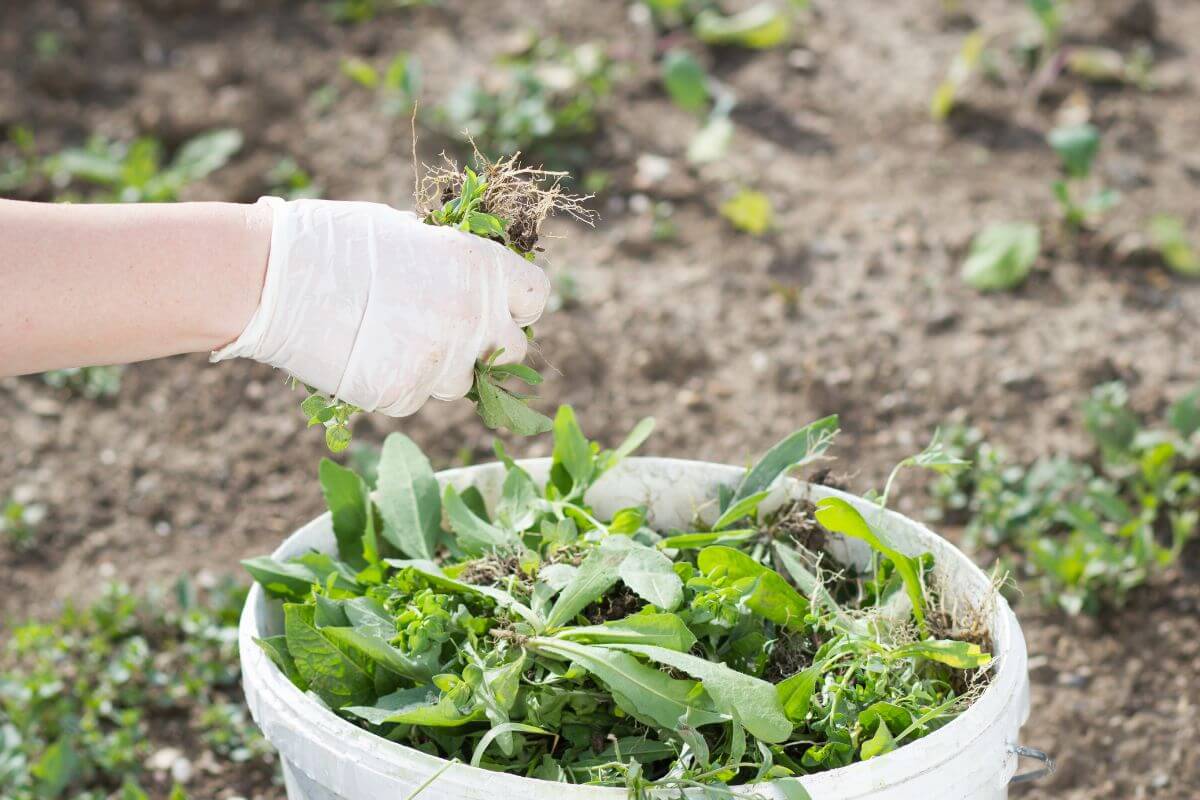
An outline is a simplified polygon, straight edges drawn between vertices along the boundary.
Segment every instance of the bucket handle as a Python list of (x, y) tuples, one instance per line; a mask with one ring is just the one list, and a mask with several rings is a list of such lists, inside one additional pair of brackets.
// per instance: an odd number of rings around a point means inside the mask
[(1042, 767), (1026, 772), (1016, 774), (1010, 779), (1009, 784), (1017, 784), (1035, 781), (1053, 774), (1056, 769), (1055, 761), (1048, 754), (1041, 750), (1019, 744), (1011, 744), (1008, 749), (1019, 758), (1024, 757), (1033, 759), (1042, 763)]

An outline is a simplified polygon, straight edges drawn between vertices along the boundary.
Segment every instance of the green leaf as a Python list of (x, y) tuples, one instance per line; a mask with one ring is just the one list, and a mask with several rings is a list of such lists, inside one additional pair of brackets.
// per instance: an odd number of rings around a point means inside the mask
[(340, 423), (331, 425), (326, 428), (325, 435), (327, 447), (332, 453), (338, 453), (343, 451), (349, 446), (351, 439), (351, 433), (348, 427), (343, 424)]
[(503, 241), (506, 235), (507, 222), (496, 215), (475, 211), (469, 214), (467, 220), (470, 233), (487, 238), (493, 238)]
[(474, 387), (478, 400), (478, 411), (485, 425), (490, 429), (507, 429), (520, 436), (533, 436), (548, 431), (554, 426), (549, 418), (529, 407), (525, 401), (493, 382), (488, 371), (477, 366)]
[(860, 755), (862, 760), (866, 761), (877, 756), (882, 755), (895, 750), (897, 746), (885, 721), (881, 720), (873, 737), (861, 745)]
[(597, 467), (600, 472), (606, 472), (611, 469), (634, 452), (646, 441), (653, 431), (655, 426), (655, 418), (647, 417), (640, 420), (617, 448), (600, 454)]
[(589, 553), (580, 565), (572, 581), (560, 593), (546, 620), (547, 627), (551, 629), (560, 627), (569, 622), (588, 605), (597, 600), (618, 581), (619, 568), (628, 553), (629, 540), (622, 537), (610, 537)]
[(1174, 403), (1168, 410), (1168, 422), (1183, 438), (1188, 439), (1200, 428), (1200, 386), (1197, 387)]
[(770, 490), (764, 490), (739, 499), (735, 502), (721, 514), (712, 527), (712, 531), (721, 531), (740, 521), (744, 518), (755, 514), (758, 506), (770, 494)]
[(514, 732), (537, 734), (556, 736), (557, 734), (538, 727), (522, 723), (509, 722), (491, 728), (480, 740), (473, 752), (470, 763), (472, 767), (479, 767), (482, 761), (483, 756), (491, 743), (499, 737), (510, 735)]
[(683, 652), (689, 651), (697, 639), (677, 615), (668, 613), (637, 613), (621, 619), (608, 621), (603, 624), (565, 628), (556, 633), (554, 637), (589, 644), (624, 643), (653, 645)]
[(635, 543), (618, 566), (618, 574), (621, 580), (642, 599), (664, 611), (672, 611), (683, 601), (683, 583), (675, 571), (671, 560), (658, 550), (640, 545)]
[(412, 440), (402, 434), (393, 433), (384, 441), (379, 466), (378, 491), (378, 505), (384, 521), (383, 536), (403, 553), (413, 558), (432, 559), (440, 527), (441, 509), (440, 492), (429, 461)]
[(265, 555), (241, 561), (241, 564), (271, 597), (287, 600), (302, 601), (310, 594), (312, 585), (321, 583), (321, 578), (305, 565), (293, 562), (281, 562)]
[(717, 544), (734, 544), (749, 541), (759, 536), (759, 531), (755, 529), (739, 529), (709, 532), (698, 532), (679, 534), (667, 537), (657, 543), (657, 547), (664, 549), (698, 549)]
[(975, 237), (961, 271), (962, 279), (973, 288), (982, 291), (1002, 291), (1014, 289), (1026, 280), (1040, 252), (1040, 232), (1035, 224), (1021, 223), (992, 223)]
[(1149, 237), (1154, 248), (1158, 250), (1167, 266), (1178, 274), (1189, 277), (1200, 277), (1200, 256), (1190, 240), (1181, 218), (1158, 214), (1149, 221)]
[(791, 30), (790, 16), (772, 2), (764, 1), (736, 14), (725, 15), (714, 9), (705, 9), (696, 15), (693, 25), (693, 32), (704, 44), (736, 46), (752, 49), (768, 49), (776, 47), (786, 42)]
[(779, 574), (754, 560), (749, 556), (732, 548), (718, 545), (707, 547), (698, 554), (697, 563), (700, 570), (711, 577), (726, 577), (732, 581), (747, 580), (749, 592), (744, 601), (747, 607), (764, 618), (794, 630), (803, 630), (805, 617), (809, 609), (809, 603)]
[(1053, 129), (1047, 137), (1051, 146), (1059, 156), (1065, 171), (1071, 178), (1085, 178), (1090, 174), (1093, 161), (1097, 153), (1100, 141), (1099, 131), (1095, 126), (1086, 123), (1077, 125), (1064, 126)]
[(618, 510), (613, 516), (607, 527), (611, 534), (632, 535), (638, 532), (645, 525), (646, 515), (646, 508), (642, 506), (635, 506)]
[(181, 183), (185, 184), (200, 180), (223, 166), (239, 151), (243, 143), (243, 135), (237, 129), (222, 129), (199, 135), (186, 142), (177, 153), (169, 168), (170, 172), (175, 173)]
[(254, 640), (275, 664), (288, 678), (294, 684), (300, 687), (302, 691), (307, 691), (307, 683), (300, 674), (287, 648), (286, 636), (279, 635), (265, 638), (255, 638)]
[(681, 48), (676, 48), (667, 52), (662, 60), (661, 73), (664, 85), (675, 104), (686, 111), (698, 113), (704, 110), (709, 104), (708, 76), (704, 69), (691, 53)]
[(342, 60), (340, 67), (342, 73), (361, 86), (368, 89), (375, 89), (379, 86), (380, 78), (378, 71), (370, 64), (359, 58), (353, 57)]
[(288, 603), (284, 607), (286, 646), (299, 673), (308, 685), (326, 704), (335, 709), (348, 705), (362, 705), (374, 696), (374, 682), (371, 676), (339, 649), (316, 628), (314, 620), (315, 607)]
[(764, 235), (773, 226), (773, 209), (770, 200), (761, 192), (742, 188), (731, 198), (721, 205), (720, 212), (737, 230), (756, 236)]
[[(398, 675), (419, 683), (429, 682), (434, 674), (427, 660), (418, 660), (391, 645), (389, 636), (381, 635), (382, 628), (371, 626), (332, 626), (319, 628), (319, 631), (343, 652), (356, 652), (366, 659), (381, 665)], [(395, 636), (395, 627), (391, 625), (390, 635)]]
[(467, 553), (474, 555), (493, 552), (512, 552), (522, 549), (522, 544), (514, 534), (493, 525), (475, 514), (463, 501), (453, 486), (448, 484), (443, 494), (442, 503), (458, 542)]
[(809, 424), (791, 434), (772, 447), (744, 476), (732, 498), (734, 503), (754, 494), (767, 490), (778, 476), (793, 469), (799, 468), (822, 457), (838, 432), (838, 416), (830, 415)]
[(501, 491), (501, 496), (496, 505), (495, 516), (497, 522), (513, 531), (521, 532), (530, 528), (537, 519), (540, 497), (537, 485), (525, 470), (515, 465), (508, 468)]
[(939, 662), (956, 669), (974, 669), (986, 666), (991, 662), (990, 654), (983, 652), (980, 645), (964, 641), (946, 640), (927, 640), (901, 646), (893, 651), (892, 655), (898, 657), (918, 657)]
[(831, 531), (864, 541), (890, 561), (900, 575), (913, 608), (913, 614), (924, 637), (928, 635), (925, 614), (924, 590), (918, 561), (891, 547), (875, 534), (860, 513), (846, 501), (836, 497), (829, 497), (819, 501), (815, 515), (819, 523)]
[(482, 707), (477, 707), (468, 712), (462, 712), (449, 697), (442, 696), (434, 686), (422, 686), (416, 688), (402, 689), (379, 698), (374, 706), (346, 706), (343, 711), (363, 719), (374, 725), (393, 724), (406, 724), (437, 728), (454, 728), (485, 719)]
[(822, 672), (820, 665), (814, 665), (782, 681), (775, 687), (784, 712), (788, 719), (796, 723), (804, 723), (811, 705), (811, 701)]
[(675, 679), (663, 672), (640, 662), (631, 655), (605, 647), (582, 644), (555, 639), (532, 637), (527, 642), (527, 646), (539, 652), (573, 662), (583, 668), (609, 689), (616, 704), (624, 711), (645, 724), (675, 731), (684, 717), (692, 727), (723, 722), (725, 718), (715, 710), (706, 694), (697, 691), (699, 685), (696, 681)]
[(38, 798), (58, 798), (78, 778), (82, 776), (85, 764), (69, 741), (61, 737), (43, 751), (40, 757), (31, 767), (30, 772), (36, 780)]
[(319, 477), (324, 497), (331, 514), (333, 528), (337, 543), (339, 557), (346, 562), (364, 561), (364, 538), (368, 527), (369, 491), (363, 479), (352, 470), (343, 467), (324, 457), (319, 465)]
[(786, 715), (774, 686), (760, 679), (736, 671), (723, 664), (674, 650), (649, 645), (627, 644), (613, 644), (604, 646), (642, 655), (654, 661), (684, 672), (699, 680), (719, 710), (737, 720), (756, 738), (769, 743), (784, 742), (791, 735), (793, 727)]
[(564, 495), (569, 496), (588, 486), (595, 466), (595, 459), (589, 442), (576, 421), (573, 409), (567, 405), (559, 406), (554, 422), (554, 443), (552, 463), (561, 466), (571, 478), (572, 484), (570, 491), (564, 491)]

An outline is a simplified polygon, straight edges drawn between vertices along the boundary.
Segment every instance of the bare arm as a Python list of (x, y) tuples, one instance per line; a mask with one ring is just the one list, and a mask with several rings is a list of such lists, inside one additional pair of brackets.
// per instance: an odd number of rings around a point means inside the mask
[(63, 205), (0, 200), (0, 377), (65, 367), (129, 362), (180, 353), (213, 351), (237, 338), (256, 309), (263, 286), (271, 237), (271, 210), (264, 204), (198, 203), (119, 205)]

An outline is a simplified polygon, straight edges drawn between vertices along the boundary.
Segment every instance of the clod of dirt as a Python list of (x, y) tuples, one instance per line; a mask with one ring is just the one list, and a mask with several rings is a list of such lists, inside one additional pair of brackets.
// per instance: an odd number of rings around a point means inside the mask
[(600, 624), (607, 621), (622, 619), (638, 611), (644, 603), (633, 591), (622, 583), (599, 600), (586, 607), (582, 612), (591, 624)]
[[(815, 505), (809, 500), (800, 500), (779, 509), (765, 530), (770, 539), (790, 540), (814, 553), (823, 552), (827, 541), (826, 531), (817, 521), (814, 515)], [(819, 479), (813, 483), (822, 483)]]
[(500, 557), (495, 555), (488, 555), (470, 563), (466, 569), (459, 575), (459, 580), (472, 585), (487, 586), (495, 586), (501, 584), (505, 578), (515, 576), (523, 580), (528, 579), (521, 567), (520, 559), (515, 556)]

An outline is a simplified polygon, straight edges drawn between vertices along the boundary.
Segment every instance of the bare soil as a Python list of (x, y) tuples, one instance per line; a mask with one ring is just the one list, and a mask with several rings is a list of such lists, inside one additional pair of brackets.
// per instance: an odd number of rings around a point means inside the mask
[[(928, 99), (972, 23), (1006, 35), (1027, 25), (1023, 4), (993, 0), (962, 3), (967, 20), (945, 18), (939, 0), (818, 0), (797, 46), (763, 53), (708, 52), (709, 68), (738, 94), (736, 139), (727, 160), (694, 172), (681, 159), (697, 120), (669, 104), (656, 81), (656, 38), (618, 2), (497, 0), (482, 14), (466, 0), (395, 12), (356, 27), (333, 24), (318, 3), (274, 0), (46, 0), (0, 6), (0, 127), (28, 124), (45, 154), (99, 132), (113, 137), (158, 136), (170, 147), (208, 128), (236, 125), (248, 143), (231, 165), (188, 190), (186, 199), (252, 200), (268, 189), (263, 175), (287, 154), (315, 175), (329, 197), (411, 204), (412, 170), (407, 120), (384, 117), (374, 98), (339, 75), (339, 59), (355, 54), (382, 65), (398, 50), (412, 50), (425, 64), (425, 103), (434, 103), (464, 75), (484, 73), (511, 34), (529, 27), (574, 42), (599, 41), (632, 66), (611, 103), (595, 148), (615, 183), (596, 203), (602, 219), (594, 230), (566, 221), (551, 225), (545, 260), (554, 276), (572, 275), (581, 295), (538, 325), (547, 403), (572, 402), (590, 434), (611, 443), (645, 414), (660, 422), (645, 452), (742, 464), (803, 422), (837, 411), (844, 430), (836, 452), (853, 491), (880, 485), (892, 463), (922, 446), (938, 423), (967, 418), (1019, 456), (1083, 449), (1076, 408), (1100, 379), (1126, 379), (1139, 409), (1154, 413), (1200, 378), (1200, 289), (1129, 253), (1150, 213), (1169, 212), (1200, 223), (1200, 44), (1200, 4), (1183, 0), (1076, 0), (1068, 35), (1129, 50), (1142, 37), (1153, 41), (1159, 90), (1056, 84), (1039, 106), (1021, 106), (1019, 88), (977, 83), (949, 125), (929, 121)], [(134, 365), (114, 401), (72, 399), (30, 377), (0, 381), (0, 498), (21, 487), (51, 509), (33, 554), (0, 549), (3, 620), (43, 615), (115, 578), (143, 585), (189, 573), (236, 573), (237, 559), (265, 552), (323, 507), (314, 472), (325, 444), (305, 426), (281, 374), (249, 362), (209, 366), (199, 354)], [(1138, 593), (1129, 608), (1097, 620), (1066, 618), (1024, 602), (1019, 608), (1033, 660), (1033, 704), (1024, 740), (1058, 757), (1057, 776), (1013, 792), (1023, 799), (1200, 797), (1199, 556), (1192, 550), (1174, 580)], [(1042, 139), (1062, 105), (1083, 102), (1105, 134), (1100, 174), (1125, 197), (1100, 233), (1072, 242), (1051, 239), (1031, 281), (1013, 294), (982, 297), (960, 283), (956, 270), (971, 236), (985, 221), (1051, 218), (1055, 159)], [(358, 441), (377, 442), (392, 429), (409, 433), (440, 466), (489, 456), (491, 438), (467, 403), (434, 403), (410, 419), (367, 418), (355, 423)], [(743, 184), (767, 192), (778, 212), (775, 232), (758, 240), (734, 233), (715, 211), (721, 200)], [(637, 194), (673, 202), (677, 240), (656, 242)], [(645, 152), (671, 159), (671, 174), (655, 182), (634, 167)], [(38, 32), (58, 31), (62, 51), (50, 59), (36, 53)], [(902, 487), (899, 507), (919, 516), (927, 502), (915, 488)], [(549, 441), (510, 443), (510, 453), (546, 454)], [(313, 94), (329, 83), (340, 91), (324, 111)], [(422, 157), (432, 160), (441, 142), (423, 132)], [(51, 187), (39, 183), (20, 195), (49, 200)], [(279, 796), (266, 782), (255, 796)]]

